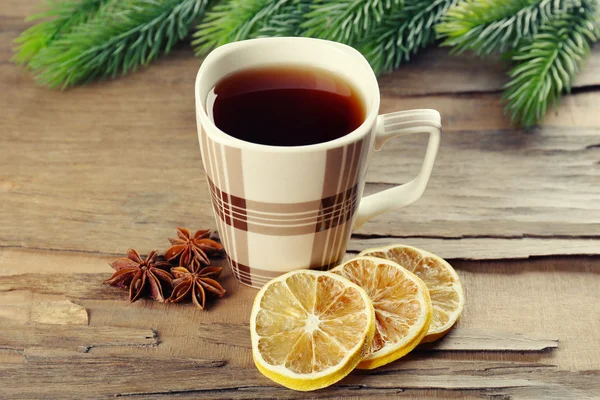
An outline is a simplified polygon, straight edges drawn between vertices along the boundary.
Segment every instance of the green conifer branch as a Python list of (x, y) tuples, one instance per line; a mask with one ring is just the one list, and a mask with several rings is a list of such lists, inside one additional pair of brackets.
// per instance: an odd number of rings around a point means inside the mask
[(302, 25), (304, 35), (306, 36), (332, 40), (349, 44), (355, 43), (358, 39), (365, 36), (382, 21), (386, 12), (393, 6), (403, 5), (403, 0), (322, 0), (314, 2), (310, 11), (306, 16), (306, 20)]
[(120, 73), (124, 74), (142, 65), (146, 65), (162, 53), (168, 53), (176, 42), (185, 38), (194, 20), (204, 12), (208, 0), (111, 0), (99, 9), (97, 16), (75, 26), (68, 32), (61, 35), (46, 47), (41, 49), (29, 64), (39, 82), (50, 87), (66, 87), (76, 84), (87, 82), (95, 78), (115, 77)]
[(14, 50), (16, 53), (10, 60), (20, 65), (26, 65), (42, 49), (48, 45), (62, 34), (69, 32), (74, 27), (86, 21), (95, 16), (101, 6), (109, 0), (88, 0), (72, 1), (48, 0), (45, 3), (48, 9), (26, 19), (27, 22), (34, 21), (43, 20), (25, 30), (18, 38), (14, 40)]
[[(261, 36), (308, 36), (334, 40), (352, 45), (364, 54), (378, 74), (396, 68), (418, 51), (436, 40), (436, 24), (438, 35), (457, 52), (468, 50), (484, 55), (497, 51), (511, 50), (508, 55), (515, 65), (509, 74), (511, 80), (505, 87), (507, 111), (524, 126), (531, 126), (541, 120), (549, 107), (560, 99), (561, 93), (569, 91), (573, 78), (590, 52), (590, 45), (600, 39), (600, 30), (596, 13), (597, 0), (161, 0), (47, 0), (48, 10), (29, 18), (40, 22), (28, 29), (16, 40), (14, 62), (28, 66), (42, 85), (64, 88), (96, 78), (111, 77), (127, 73), (169, 51), (176, 42), (186, 37), (192, 24), (203, 16), (193, 41), (197, 54), (205, 54), (213, 48), (229, 42)], [(205, 14), (206, 7), (214, 3), (212, 9)]]
[(278, 12), (270, 16), (268, 20), (264, 22), (258, 31), (256, 37), (271, 37), (294, 36), (301, 36), (303, 31), (301, 25), (305, 20), (306, 15), (310, 12), (310, 8), (313, 2), (312, 0), (294, 0), (288, 2), (278, 9)]
[(579, 0), (463, 0), (449, 9), (436, 29), (440, 37), (445, 39), (441, 45), (453, 46), (453, 52), (459, 53), (469, 49), (480, 55), (488, 55), (497, 51), (503, 52), (508, 49), (516, 47), (521, 39), (526, 39), (536, 34), (540, 26), (552, 19), (565, 13), (571, 8), (580, 4)]
[(516, 64), (509, 74), (511, 80), (505, 87), (504, 97), (508, 102), (505, 111), (510, 112), (513, 120), (519, 119), (523, 127), (530, 127), (540, 122), (549, 108), (558, 102), (563, 92), (569, 92), (572, 81), (590, 52), (590, 45), (600, 39), (600, 29), (596, 15), (596, 0), (582, 1), (581, 6), (572, 9), (543, 24), (529, 40), (521, 42), (512, 55), (512, 59)]
[[(214, 48), (227, 43), (266, 35), (271, 27), (278, 36), (297, 33), (297, 25), (301, 20), (303, 8), (308, 1), (304, 0), (226, 0), (217, 4), (206, 14), (194, 35), (193, 43), (197, 55), (204, 55)], [(294, 18), (290, 20), (286, 20), (287, 15)], [(271, 21), (276, 21), (272, 26)]]
[(389, 11), (385, 13), (379, 24), (358, 42), (357, 47), (366, 57), (377, 74), (390, 71), (409, 59), (421, 49), (433, 43), (436, 39), (434, 28), (448, 8), (454, 4), (456, 0), (407, 0), (402, 4), (392, 6)]

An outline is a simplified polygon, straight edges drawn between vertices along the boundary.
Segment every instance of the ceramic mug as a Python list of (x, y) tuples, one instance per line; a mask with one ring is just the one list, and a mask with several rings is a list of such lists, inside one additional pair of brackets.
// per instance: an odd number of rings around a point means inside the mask
[[(209, 54), (200, 67), (195, 84), (196, 112), (200, 147), (218, 230), (234, 275), (243, 283), (258, 288), (274, 277), (299, 268), (327, 269), (334, 266), (343, 258), (351, 232), (371, 218), (394, 208), (408, 205), (421, 198), (430, 177), (439, 145), (441, 130), (440, 114), (434, 110), (415, 110), (379, 115), (380, 94), (376, 77), (367, 61), (359, 52), (348, 46), (330, 41), (306, 38), (265, 38), (237, 42), (219, 47)], [(287, 65), (315, 67), (331, 71), (351, 83), (358, 91), (366, 108), (365, 120), (356, 130), (335, 140), (311, 145), (288, 147), (262, 145), (237, 139), (220, 130), (210, 118), (206, 106), (208, 94), (221, 79), (240, 70), (267, 65)], [(416, 178), (405, 184), (362, 198), (367, 168), (373, 155), (388, 139), (414, 133), (429, 133), (429, 141), (422, 167)]]

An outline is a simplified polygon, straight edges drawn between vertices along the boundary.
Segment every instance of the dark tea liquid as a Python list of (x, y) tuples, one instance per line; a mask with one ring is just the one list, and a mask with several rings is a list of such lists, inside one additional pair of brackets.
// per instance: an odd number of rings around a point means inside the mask
[(313, 68), (286, 66), (270, 66), (244, 70), (223, 78), (209, 94), (209, 115), (212, 101), (212, 118), (217, 127), (229, 135), (245, 141), (266, 145), (279, 146), (298, 146), (315, 144), (334, 140), (351, 132), (361, 125), (365, 117), (364, 106), (356, 90), (347, 82), (329, 71)]

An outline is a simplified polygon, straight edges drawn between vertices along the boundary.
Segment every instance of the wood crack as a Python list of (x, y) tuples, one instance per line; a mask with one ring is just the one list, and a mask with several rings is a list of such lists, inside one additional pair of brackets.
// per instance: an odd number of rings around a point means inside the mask
[(262, 386), (259, 385), (255, 386), (244, 386), (223, 388), (213, 389), (190, 389), (174, 390), (160, 391), (138, 392), (128, 392), (115, 394), (114, 397), (137, 397), (141, 396), (162, 395), (172, 395), (189, 394), (214, 393), (235, 392), (250, 389), (254, 390), (259, 389), (273, 390), (273, 386)]
[(387, 369), (385, 370), (356, 370), (355, 374), (366, 376), (377, 375), (377, 376), (402, 374), (411, 375), (417, 375), (425, 373), (429, 375), (440, 375), (459, 372), (462, 374), (469, 374), (481, 376), (487, 376), (486, 373), (494, 371), (510, 372), (531, 373), (541, 370), (557, 370), (558, 366), (554, 364), (546, 364), (530, 363), (516, 364), (505, 363), (507, 364), (486, 366), (482, 367), (454, 369), (450, 367), (435, 368), (427, 364), (426, 368)]
[(48, 247), (43, 247), (20, 245), (12, 245), (0, 244), (0, 249), (13, 249), (22, 250), (43, 251), (73, 254), (82, 254), (98, 256), (123, 257), (123, 253), (116, 253), (96, 251), (87, 250), (71, 249), (64, 249)]
[(584, 85), (572, 88), (570, 92), (570, 95), (577, 94), (593, 92), (598, 91), (600, 90), (600, 85), (598, 84), (591, 84), (589, 85)]
[(125, 343), (115, 344), (111, 343), (103, 344), (99, 344), (81, 345), (77, 347), (77, 351), (81, 353), (89, 353), (92, 349), (96, 348), (109, 347), (128, 347), (145, 348), (156, 347), (160, 344), (156, 336), (152, 337), (146, 336), (145, 339), (157, 339), (152, 343)]
[(0, 346), (8, 348), (18, 349), (25, 351), (33, 347), (72, 350), (81, 353), (89, 353), (93, 348), (106, 347), (157, 347), (159, 343), (158, 335), (154, 330), (105, 326), (71, 325), (25, 324), (14, 324), (10, 322), (4, 322), (5, 331), (2, 336)]
[[(472, 90), (466, 90), (434, 91), (423, 93), (399, 94), (384, 90), (381, 93), (389, 97), (402, 98), (413, 98), (436, 97), (446, 97), (450, 96), (455, 97), (471, 97), (481, 95), (491, 95), (504, 93), (500, 87), (496, 89)], [(570, 95), (575, 95), (599, 91), (600, 89), (600, 85), (594, 84), (589, 85), (584, 85), (576, 87), (571, 90)]]
[(434, 239), (452, 240), (473, 239), (500, 239), (515, 240), (528, 238), (539, 239), (600, 239), (600, 235), (593, 234), (587, 235), (570, 235), (552, 234), (548, 235), (534, 234), (512, 235), (491, 235), (487, 234), (481, 235), (458, 235), (454, 236), (432, 235), (397, 235), (399, 234), (388, 235), (373, 233), (371, 234), (357, 233), (352, 234), (352, 239), (362, 239), (399, 238), (411, 238)]

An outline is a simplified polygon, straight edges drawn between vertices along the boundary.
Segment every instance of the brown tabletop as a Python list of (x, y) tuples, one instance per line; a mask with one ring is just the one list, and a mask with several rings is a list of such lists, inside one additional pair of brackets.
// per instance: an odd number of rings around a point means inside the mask
[[(0, 399), (39, 398), (211, 398), (306, 398), (310, 395), (288, 390), (261, 376), (252, 363), (247, 319), (256, 290), (238, 284), (225, 264), (223, 283), (228, 295), (204, 312), (188, 304), (162, 304), (144, 299), (130, 305), (125, 291), (101, 284), (113, 271), (107, 263), (132, 247), (145, 254), (154, 249), (164, 252), (177, 227), (215, 228), (196, 135), (193, 82), (200, 63), (186, 43), (150, 67), (125, 77), (60, 92), (36, 86), (31, 75), (10, 63), (10, 43), (27, 25), (23, 17), (31, 14), (37, 1), (7, 0), (0, 8)], [(600, 398), (600, 72), (600, 51), (596, 49), (569, 96), (547, 116), (543, 127), (527, 132), (511, 128), (500, 100), (505, 68), (498, 59), (479, 60), (469, 55), (450, 57), (446, 49), (430, 49), (396, 72), (380, 79), (383, 112), (414, 108), (436, 108), (442, 113), (444, 132), (437, 164), (427, 192), (417, 204), (376, 218), (357, 231), (349, 246), (349, 254), (377, 245), (393, 243), (416, 245), (445, 257), (456, 267), (466, 291), (466, 306), (458, 325), (446, 338), (379, 369), (354, 373), (331, 387), (309, 394), (315, 398), (405, 398), (576, 399)], [(370, 193), (407, 181), (418, 169), (426, 137), (390, 142), (371, 165), (366, 191)]]

